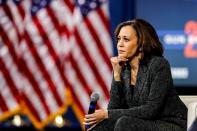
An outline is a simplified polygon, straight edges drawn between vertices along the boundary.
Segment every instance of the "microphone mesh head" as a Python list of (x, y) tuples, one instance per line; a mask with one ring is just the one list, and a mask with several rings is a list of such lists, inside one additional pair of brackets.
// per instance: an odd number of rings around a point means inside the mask
[(99, 94), (97, 93), (92, 93), (91, 96), (91, 101), (97, 101), (99, 98)]

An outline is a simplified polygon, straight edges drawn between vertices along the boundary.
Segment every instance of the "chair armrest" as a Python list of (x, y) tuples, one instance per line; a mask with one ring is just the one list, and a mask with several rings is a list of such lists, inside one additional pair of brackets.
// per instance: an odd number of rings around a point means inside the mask
[(197, 102), (193, 102), (189, 104), (188, 107), (188, 113), (187, 120), (188, 118), (187, 123), (187, 129), (189, 129), (196, 118), (197, 116)]

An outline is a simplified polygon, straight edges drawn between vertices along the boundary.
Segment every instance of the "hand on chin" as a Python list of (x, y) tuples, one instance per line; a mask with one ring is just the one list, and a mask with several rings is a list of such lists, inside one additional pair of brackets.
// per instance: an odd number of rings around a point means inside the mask
[(121, 61), (127, 61), (128, 59), (126, 55), (122, 54), (118, 54), (118, 60)]

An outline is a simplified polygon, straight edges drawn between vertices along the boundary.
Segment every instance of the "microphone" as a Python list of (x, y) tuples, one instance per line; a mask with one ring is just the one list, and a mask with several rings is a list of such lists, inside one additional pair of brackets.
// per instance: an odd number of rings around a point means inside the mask
[[(97, 102), (99, 98), (99, 94), (97, 93), (92, 93), (91, 95), (89, 108), (88, 113), (89, 114), (91, 114), (95, 112)], [(85, 125), (85, 130), (87, 130), (90, 126), (91, 125)]]

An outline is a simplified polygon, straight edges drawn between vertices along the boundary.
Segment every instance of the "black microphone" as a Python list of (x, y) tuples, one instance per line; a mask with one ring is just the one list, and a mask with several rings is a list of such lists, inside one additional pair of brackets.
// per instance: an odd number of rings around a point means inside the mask
[[(91, 96), (90, 100), (90, 104), (88, 112), (88, 114), (91, 114), (95, 112), (97, 102), (99, 98), (99, 94), (97, 93), (92, 93)], [(91, 125), (85, 125), (85, 130), (87, 130), (90, 126)]]

